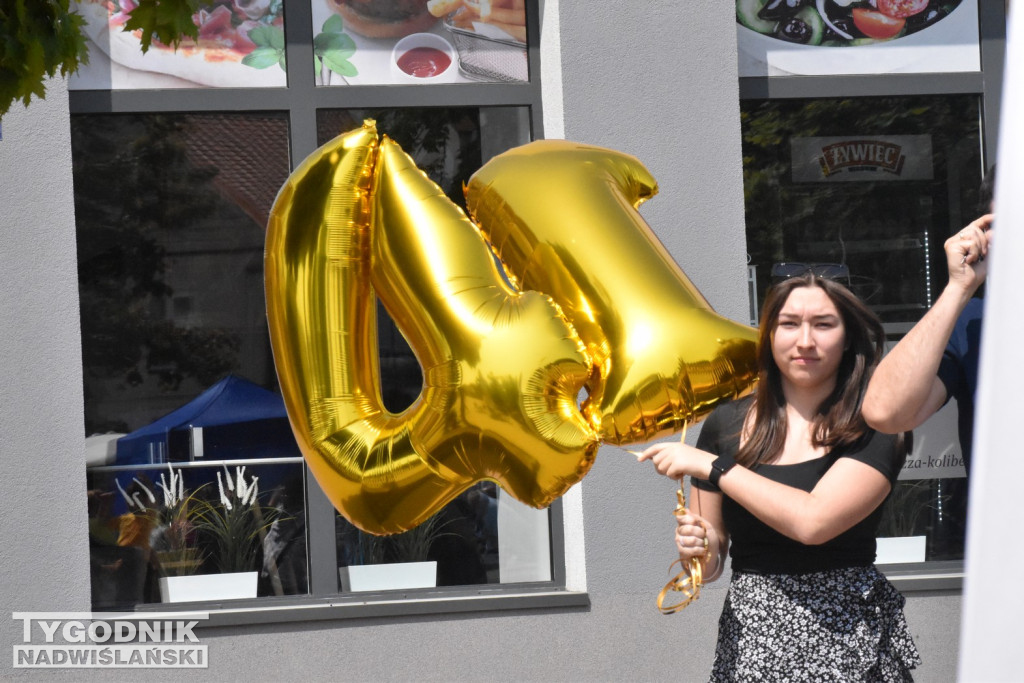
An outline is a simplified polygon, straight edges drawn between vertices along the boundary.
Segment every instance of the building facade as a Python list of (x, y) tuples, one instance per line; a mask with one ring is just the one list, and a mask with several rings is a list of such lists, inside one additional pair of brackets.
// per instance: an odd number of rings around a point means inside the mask
[[(82, 141), (104, 116), (195, 115), (207, 130), (218, 115), (229, 119), (219, 131), (245, 129), (239, 113), (263, 115), (248, 137), (280, 128), (284, 137), (259, 147), (287, 170), (341, 126), (369, 111), (391, 108), (473, 109), (481, 158), (536, 137), (569, 139), (627, 152), (645, 163), (661, 189), (640, 211), (670, 253), (719, 314), (752, 323), (758, 295), (776, 261), (833, 261), (828, 238), (799, 237), (820, 216), (772, 214), (784, 231), (772, 244), (750, 238), (760, 210), (751, 202), (752, 121), (781, 102), (796, 109), (772, 115), (797, 117), (813, 100), (880, 102), (897, 117), (901, 106), (915, 107), (950, 141), (942, 177), (911, 178), (901, 189), (929, 216), (899, 240), (922, 248), (972, 213), (971, 192), (996, 153), (1003, 43), (990, 32), (1005, 25), (1005, 9), (979, 2), (978, 68), (960, 73), (788, 77), (742, 76), (735, 7), (722, 2), (568, 3), (549, 0), (530, 5), (530, 83), (521, 86), (453, 85), (355, 89), (351, 99), (294, 82), (280, 94), (253, 91), (75, 92), (63, 79), (48, 80), (46, 99), (13, 108), (2, 120), (0, 206), (5, 244), (0, 255), (0, 324), (2, 482), (4, 603), (13, 612), (86, 612), (97, 607), (95, 576), (90, 569), (90, 479), (83, 461), (83, 427), (96, 400), (84, 390), (91, 346), (83, 338), (85, 298), (80, 288), (83, 210), (74, 185), (90, 174)], [(353, 597), (311, 570), (301, 586), (265, 602), (209, 603), (210, 625), (196, 632), (209, 648), (209, 668), (190, 675), (213, 680), (277, 678), (315, 680), (702, 680), (710, 669), (726, 582), (707, 585), (699, 601), (675, 616), (661, 616), (654, 603), (672, 558), (674, 487), (619, 448), (604, 446), (591, 472), (544, 517), (550, 572), (502, 582), (486, 580), (453, 588)], [(931, 537), (928, 560), (892, 566), (907, 601), (908, 621), (924, 660), (917, 680), (953, 680), (957, 666), (964, 548), (945, 549), (944, 518), (931, 517), (920, 525)], [(230, 258), (205, 265), (161, 236), (175, 290), (161, 314), (186, 322), (205, 293), (186, 287), (193, 273), (227, 271), (232, 281), (259, 278), (260, 236), (244, 231), (230, 244), (203, 235), (205, 253), (231, 252)], [(238, 214), (206, 216), (216, 226), (265, 222), (267, 198), (239, 198), (224, 186), (261, 187), (276, 180), (221, 175), (218, 193), (233, 197)], [(837, 200), (831, 185), (800, 185), (795, 161), (771, 189), (791, 210)], [(887, 267), (919, 273), (920, 291), (884, 300), (891, 307), (927, 307), (926, 287), (939, 287), (935, 253)], [(791, 148), (871, 134), (908, 145), (921, 143), (910, 123), (896, 128), (792, 134)], [(311, 507), (302, 509), (309, 522), (308, 566), (338, 567), (335, 549), (317, 543), (340, 533), (331, 521), (317, 527)], [(243, 315), (248, 330), (263, 324), (261, 304), (241, 293), (217, 305)], [(198, 380), (173, 399), (125, 422), (124, 432), (172, 410), (202, 389)], [(246, 341), (244, 329), (239, 343), (246, 367), (270, 370), (262, 338)], [(289, 28), (289, 60), (309, 54), (311, 33)], [(939, 484), (929, 483), (922, 510), (955, 498)], [(884, 243), (865, 246), (864, 263), (894, 246), (873, 233), (859, 237)], [(104, 409), (125, 416), (139, 407), (130, 393)], [(842, 195), (842, 208), (886, 193), (873, 184), (869, 192)], [(915, 318), (893, 314), (889, 330), (896, 338)], [(11, 620), (7, 629), (11, 643), (22, 642), (21, 623)], [(110, 678), (110, 671), (73, 671), (75, 678)], [(956, 482), (957, 476), (944, 471), (922, 481)], [(884, 217), (872, 216), (874, 230), (889, 229)], [(325, 505), (307, 488), (306, 506)]]

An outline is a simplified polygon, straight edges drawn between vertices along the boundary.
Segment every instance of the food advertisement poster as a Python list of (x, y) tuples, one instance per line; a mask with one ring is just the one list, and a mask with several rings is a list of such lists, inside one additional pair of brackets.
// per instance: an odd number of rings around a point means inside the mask
[[(472, 82), (515, 82), (528, 80), (525, 0), (311, 0), (314, 63), (310, 69), (317, 85), (373, 85)], [(84, 18), (90, 61), (70, 78), (69, 88), (79, 90), (200, 88), (205, 87), (287, 87), (283, 0), (201, 0), (193, 19), (199, 34), (198, 41), (185, 40), (177, 51), (155, 40), (147, 52), (142, 52), (140, 34), (122, 29), (138, 5), (137, 0), (76, 0), (73, 5)]]
[(980, 62), (977, 3), (973, 0), (736, 0), (740, 76), (817, 75), (843, 75), (897, 73), (939, 73), (980, 71)]
[(525, 0), (312, 0), (313, 38), (316, 84), (324, 86), (477, 82), (515, 82), (528, 80)]
[(69, 88), (79, 90), (108, 89), (157, 89), (211, 87), (286, 87), (283, 0), (201, 0), (193, 20), (198, 28), (198, 42), (187, 39), (175, 50), (154, 40), (148, 51), (143, 54), (138, 31), (126, 32), (122, 28), (138, 5), (137, 0), (77, 0), (74, 4), (78, 13), (84, 18), (89, 50), (89, 62), (69, 79)]

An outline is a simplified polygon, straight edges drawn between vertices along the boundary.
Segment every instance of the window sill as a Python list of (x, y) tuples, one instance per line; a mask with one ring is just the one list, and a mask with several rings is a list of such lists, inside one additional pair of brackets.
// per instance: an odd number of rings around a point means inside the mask
[(511, 610), (562, 609), (572, 610), (589, 608), (590, 602), (588, 593), (545, 588), (540, 590), (497, 591), (477, 590), (465, 592), (427, 590), (417, 591), (388, 591), (376, 593), (348, 594), (319, 597), (295, 596), (283, 598), (267, 598), (256, 601), (239, 601), (176, 603), (174, 610), (167, 610), (165, 605), (154, 604), (136, 607), (135, 616), (145, 619), (171, 617), (180, 618), (185, 614), (207, 613), (208, 619), (200, 621), (199, 628), (316, 621), (323, 620), (386, 618), (492, 611), (505, 613)]
[(964, 575), (964, 565), (961, 560), (953, 561), (938, 561), (932, 562), (883, 565), (878, 567), (901, 593), (908, 593), (931, 591), (962, 591)]

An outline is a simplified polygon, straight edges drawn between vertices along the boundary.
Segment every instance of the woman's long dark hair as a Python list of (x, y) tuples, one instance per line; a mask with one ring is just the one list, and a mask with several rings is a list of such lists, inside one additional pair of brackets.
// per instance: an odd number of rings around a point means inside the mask
[(771, 288), (762, 309), (758, 348), (759, 379), (746, 424), (750, 425), (749, 434), (736, 454), (736, 461), (746, 466), (773, 460), (782, 450), (786, 439), (787, 424), (781, 372), (773, 357), (772, 340), (781, 310), (793, 290), (803, 287), (817, 287), (823, 290), (837, 308), (845, 328), (846, 344), (837, 372), (836, 387), (819, 407), (813, 420), (812, 445), (830, 450), (855, 443), (866, 433), (867, 427), (860, 413), (861, 403), (871, 374), (883, 355), (884, 345), (884, 330), (878, 317), (853, 294), (841, 284), (809, 274), (788, 279)]

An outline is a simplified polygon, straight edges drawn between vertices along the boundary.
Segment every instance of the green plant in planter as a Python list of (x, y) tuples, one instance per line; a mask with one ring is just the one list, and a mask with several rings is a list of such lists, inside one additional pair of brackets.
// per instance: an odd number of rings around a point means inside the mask
[(139, 488), (129, 495), (115, 478), (116, 486), (127, 503), (129, 512), (137, 518), (137, 524), (144, 524), (150, 546), (157, 560), (159, 573), (163, 576), (188, 576), (196, 573), (205, 558), (198, 544), (196, 521), (198, 499), (195, 492), (190, 494), (186, 492), (181, 474), (168, 465), (169, 479), (161, 472), (158, 485), (162, 493), (162, 503), (158, 504), (157, 499), (152, 490), (136, 477), (132, 481)]
[(436, 514), (418, 526), (406, 532), (390, 537), (391, 552), (395, 562), (414, 562), (427, 561), (433, 544), (439, 537), (455, 535), (443, 530), (450, 522), (442, 522), (440, 514)]
[(442, 521), (440, 512), (411, 530), (391, 536), (378, 536), (354, 529), (356, 533), (356, 558), (361, 565), (368, 565), (404, 562), (420, 562), (429, 560), (430, 551), (434, 542), (440, 537), (456, 535), (443, 530), (450, 522)]
[(255, 571), (261, 568), (263, 539), (271, 526), (281, 518), (282, 512), (279, 508), (260, 505), (258, 499), (258, 477), (253, 476), (250, 481), (246, 481), (245, 466), (235, 468), (234, 478), (225, 466), (223, 479), (217, 472), (219, 502), (197, 501), (196, 526), (208, 544), (214, 564), (221, 573)]

